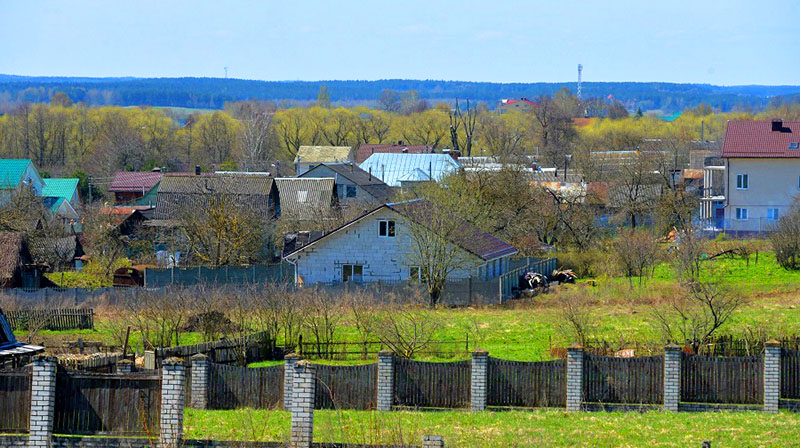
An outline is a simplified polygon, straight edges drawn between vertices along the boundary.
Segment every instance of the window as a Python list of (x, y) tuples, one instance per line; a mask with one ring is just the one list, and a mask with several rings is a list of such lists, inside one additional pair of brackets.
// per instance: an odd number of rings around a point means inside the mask
[(352, 185), (347, 185), (346, 188), (346, 196), (347, 198), (351, 198), (356, 197), (356, 186)]
[(788, 149), (791, 150), (796, 150), (800, 149), (800, 142), (790, 142), (788, 146)]
[(748, 189), (749, 187), (749, 178), (748, 174), (737, 174), (736, 179), (736, 188), (741, 190)]
[(422, 281), (421, 280), (421, 270), (420, 266), (410, 266), (409, 271), (409, 280), (416, 282)]
[(747, 220), (748, 218), (748, 209), (746, 208), (736, 208), (736, 220)]
[(363, 278), (363, 265), (349, 264), (344, 264), (342, 267), (342, 281), (345, 282), (353, 281), (354, 282), (361, 282)]
[(297, 194), (298, 194), (298, 201), (299, 203), (303, 203), (307, 202), (308, 191), (304, 190), (300, 190)]
[(779, 209), (777, 208), (768, 208), (767, 211), (767, 219), (771, 221), (777, 221), (779, 218)]
[(395, 220), (379, 220), (379, 237), (395, 237), (396, 233), (395, 232)]

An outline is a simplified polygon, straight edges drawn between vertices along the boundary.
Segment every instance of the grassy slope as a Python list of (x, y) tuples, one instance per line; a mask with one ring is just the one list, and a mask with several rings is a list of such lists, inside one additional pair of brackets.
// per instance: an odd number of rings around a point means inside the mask
[[(445, 340), (463, 340), (468, 333), (471, 341), (470, 347), (480, 346), (496, 357), (519, 360), (541, 360), (550, 358), (550, 344), (562, 347), (570, 343), (569, 337), (559, 330), (561, 313), (558, 294), (549, 294), (524, 302), (514, 302), (503, 307), (496, 306), (472, 309), (441, 309), (436, 311), (443, 323), (435, 338)], [(747, 304), (735, 313), (730, 324), (724, 331), (733, 333), (760, 326), (768, 328), (772, 337), (781, 334), (796, 334), (800, 325), (800, 272), (788, 272), (776, 265), (772, 253), (761, 253), (758, 265), (752, 257), (749, 266), (741, 259), (719, 259), (704, 263), (715, 275), (723, 277), (731, 289), (749, 298)], [(660, 340), (660, 334), (651, 317), (652, 306), (663, 306), (663, 296), (675, 293), (675, 284), (670, 266), (663, 265), (656, 268), (654, 277), (641, 287), (630, 288), (627, 279), (597, 279), (598, 287), (568, 286), (572, 288), (585, 288), (596, 320), (596, 335), (603, 339), (647, 342)], [(114, 324), (98, 315), (95, 331), (41, 332), (38, 340), (44, 337), (46, 342), (62, 339), (75, 341), (79, 337), (89, 340), (101, 340), (110, 344), (114, 342)], [(352, 322), (344, 322), (338, 330), (338, 339), (356, 341), (357, 337)], [(181, 344), (200, 343), (200, 334), (186, 333), (181, 336)], [(141, 344), (138, 334), (132, 333), (130, 344), (140, 350)], [(24, 340), (24, 332), (19, 332), (17, 336)]]
[[(712, 441), (714, 447), (794, 446), (800, 436), (800, 414), (784, 413), (773, 415), (754, 412), (732, 413), (583, 413), (569, 414), (562, 411), (542, 410), (529, 412), (488, 412), (478, 413), (456, 412), (402, 412), (382, 413), (362, 411), (316, 411), (315, 416), (315, 442), (379, 443), (420, 443), (423, 435), (443, 435), (447, 446), (467, 447), (576, 446), (610, 447), (641, 446), (673, 447), (698, 446), (705, 440)], [(185, 429), (189, 438), (212, 438), (234, 440), (286, 440), (289, 430), (289, 413), (282, 411), (243, 410), (233, 411), (208, 411), (186, 410)]]

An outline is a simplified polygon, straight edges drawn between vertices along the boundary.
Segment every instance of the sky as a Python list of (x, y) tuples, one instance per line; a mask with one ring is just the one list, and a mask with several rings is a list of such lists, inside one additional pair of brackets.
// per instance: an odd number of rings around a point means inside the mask
[(563, 82), (577, 79), (577, 64), (584, 64), (583, 81), (657, 81), (740, 85), (744, 84), (799, 85), (800, 77), (800, 1), (709, 1), (697, 0), (579, 1), (567, 0), (539, 1), (470, 0), (338, 1), (188, 1), (170, 0), (148, 1), (40, 1), (0, 0), (0, 73), (43, 76), (225, 77), (225, 66), (231, 78), (270, 80), (368, 80), (394, 78), (505, 82)]

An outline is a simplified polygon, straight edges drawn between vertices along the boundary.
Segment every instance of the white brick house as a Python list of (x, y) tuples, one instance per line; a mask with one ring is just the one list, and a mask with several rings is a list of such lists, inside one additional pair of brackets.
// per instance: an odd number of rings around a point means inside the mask
[[(393, 203), (380, 206), (349, 223), (286, 255), (284, 259), (296, 266), (296, 282), (304, 284), (323, 283), (337, 283), (347, 281), (366, 283), (380, 281), (393, 282), (419, 278), (421, 270), (414, 260), (408, 217), (402, 213), (402, 203)], [(472, 277), (485, 279), (493, 278), (508, 271), (510, 258), (518, 252), (513, 247), (491, 235), (481, 232), (470, 225), (462, 234), (469, 234), (470, 238), (453, 243), (460, 253), (461, 266), (450, 273), (451, 280)]]

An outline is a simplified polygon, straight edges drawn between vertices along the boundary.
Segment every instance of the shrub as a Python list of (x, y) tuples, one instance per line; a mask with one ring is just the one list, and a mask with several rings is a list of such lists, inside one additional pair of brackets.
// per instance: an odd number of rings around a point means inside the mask
[(792, 212), (779, 220), (775, 230), (770, 236), (770, 241), (773, 247), (777, 261), (784, 269), (796, 270), (800, 269), (800, 209), (795, 208)]

